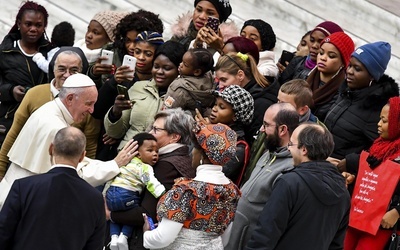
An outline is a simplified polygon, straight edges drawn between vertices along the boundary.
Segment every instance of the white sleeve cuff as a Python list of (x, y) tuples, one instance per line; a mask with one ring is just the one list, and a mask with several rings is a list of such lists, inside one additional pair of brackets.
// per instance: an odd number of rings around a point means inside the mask
[(79, 176), (89, 183), (91, 185), (95, 187), (103, 184), (110, 180), (120, 173), (120, 170), (116, 162), (113, 160), (105, 162), (98, 160), (91, 159), (87, 157), (85, 157), (82, 162), (78, 164), (77, 171)]
[(183, 226), (183, 224), (170, 220), (166, 218), (162, 218), (162, 221), (158, 223), (158, 227), (155, 229), (150, 231), (146, 231), (143, 236), (143, 245), (145, 248), (152, 249), (156, 249), (166, 247), (171, 244), (175, 240)]

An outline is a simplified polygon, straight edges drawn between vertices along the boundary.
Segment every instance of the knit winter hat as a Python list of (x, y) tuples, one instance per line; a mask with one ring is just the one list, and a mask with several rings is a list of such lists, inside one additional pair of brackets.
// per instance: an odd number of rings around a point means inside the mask
[(329, 21), (326, 21), (319, 24), (314, 28), (310, 34), (317, 30), (322, 32), (326, 36), (328, 36), (336, 32), (343, 32), (342, 28), (340, 26), (333, 22)]
[(388, 131), (389, 139), (392, 140), (398, 138), (400, 135), (400, 97), (393, 97), (389, 99), (389, 112), (388, 123), (389, 121), (388, 127)]
[(259, 56), (260, 54), (257, 45), (251, 40), (241, 36), (236, 36), (229, 39), (225, 42), (225, 45), (231, 43), (237, 52), (240, 52), (244, 54), (250, 54), (255, 60), (257, 65), (259, 62)]
[(256, 28), (260, 34), (261, 43), (262, 47), (262, 51), (265, 51), (270, 50), (274, 48), (276, 43), (276, 36), (271, 25), (264, 21), (260, 19), (250, 19), (245, 22), (241, 30), (241, 32), (247, 26), (252, 26)]
[(235, 112), (235, 116), (238, 120), (244, 124), (250, 124), (252, 120), (254, 111), (254, 99), (248, 91), (237, 85), (230, 85), (221, 92), (215, 91), (214, 94), (218, 97), (220, 97), (233, 106), (233, 111)]
[(178, 68), (180, 63), (182, 62), (182, 59), (185, 52), (186, 52), (184, 47), (181, 43), (174, 41), (169, 40), (157, 48), (153, 57), (153, 63), (154, 65), (154, 61), (159, 55), (163, 55), (165, 56)]
[(377, 42), (368, 44), (361, 46), (354, 51), (351, 56), (357, 59), (365, 66), (372, 77), (377, 81), (381, 78), (385, 71), (391, 57), (391, 46), (389, 43), (380, 41), (381, 42)]
[(220, 123), (216, 124), (210, 124), (206, 125), (202, 123), (197, 123), (194, 128), (194, 132), (198, 143), (204, 151), (210, 161), (214, 164), (219, 165), (223, 165), (235, 156), (236, 152), (237, 135), (235, 131), (228, 126)]
[(158, 46), (164, 43), (164, 41), (162, 36), (160, 33), (152, 31), (144, 31), (140, 33), (139, 33), (134, 42), (143, 41), (147, 42), (156, 46)]
[(115, 35), (114, 36), (114, 31), (117, 25), (123, 17), (124, 17), (128, 14), (127, 12), (109, 11), (102, 11), (95, 14), (95, 16), (91, 19), (98, 22), (103, 27), (107, 34), (107, 35), (111, 41), (114, 41)]
[[(229, 0), (205, 0), (212, 3), (216, 9), (219, 15), (219, 19), (221, 23), (226, 21), (231, 14), (232, 13), (232, 9)], [(194, 2), (194, 7), (196, 7), (199, 2), (204, 0), (196, 0)]]
[(354, 49), (354, 43), (352, 39), (346, 34), (343, 32), (336, 32), (331, 35), (327, 37), (322, 41), (320, 46), (321, 46), (325, 43), (330, 43), (334, 45), (339, 51), (341, 55), (342, 60), (346, 68), (348, 64), (352, 53), (353, 53)]

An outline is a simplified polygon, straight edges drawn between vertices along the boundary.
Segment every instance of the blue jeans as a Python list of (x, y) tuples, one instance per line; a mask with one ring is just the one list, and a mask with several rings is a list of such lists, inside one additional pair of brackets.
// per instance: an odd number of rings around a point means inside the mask
[[(137, 192), (114, 186), (111, 186), (106, 193), (106, 201), (108, 208), (112, 211), (122, 211), (131, 209), (139, 206), (140, 202), (140, 196), (139, 192)], [(110, 235), (118, 235), (122, 232), (125, 236), (130, 237), (133, 231), (133, 227), (110, 222)]]

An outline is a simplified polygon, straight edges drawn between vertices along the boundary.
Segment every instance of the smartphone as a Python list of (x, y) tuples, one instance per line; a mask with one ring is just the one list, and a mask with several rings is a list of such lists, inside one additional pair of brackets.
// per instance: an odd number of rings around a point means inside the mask
[(103, 59), (101, 63), (103, 64), (112, 65), (113, 61), (113, 56), (114, 52), (112, 51), (106, 50), (102, 50), (101, 55), (102, 57), (106, 57), (108, 58), (104, 60)]
[(156, 228), (154, 223), (151, 217), (149, 216), (147, 216), (147, 220), (149, 224), (150, 230), (154, 230)]
[(286, 50), (283, 50), (280, 58), (280, 62), (282, 65), (286, 67), (286, 62), (290, 62), (293, 58), (294, 57), (294, 53), (290, 52)]
[(206, 22), (206, 27), (208, 27), (212, 29), (216, 34), (218, 34), (218, 30), (219, 26), (220, 23), (218, 18), (212, 16), (208, 16), (207, 23)]
[(126, 100), (130, 100), (130, 97), (129, 96), (127, 87), (123, 86), (124, 85), (117, 84), (117, 88), (119, 96), (120, 95), (124, 95), (124, 99)]
[(133, 72), (130, 72), (129, 77), (134, 77), (134, 72), (136, 65), (136, 61), (138, 60), (134, 57), (129, 55), (125, 55), (123, 59), (122, 65), (126, 65), (130, 67), (131, 70), (133, 70)]

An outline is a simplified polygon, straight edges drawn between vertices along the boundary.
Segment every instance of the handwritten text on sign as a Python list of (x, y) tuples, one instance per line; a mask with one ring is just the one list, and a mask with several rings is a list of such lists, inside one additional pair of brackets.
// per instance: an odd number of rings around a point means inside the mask
[[(365, 203), (371, 203), (373, 200), (373, 198), (370, 198), (375, 191), (377, 186), (378, 182), (377, 180), (379, 175), (371, 171), (364, 170), (364, 177), (361, 178), (362, 182), (360, 185), (360, 189), (359, 194), (355, 195), (354, 199), (362, 201)], [(364, 213), (364, 210), (359, 208), (356, 206), (354, 206), (353, 211), (356, 212), (360, 213)]]

